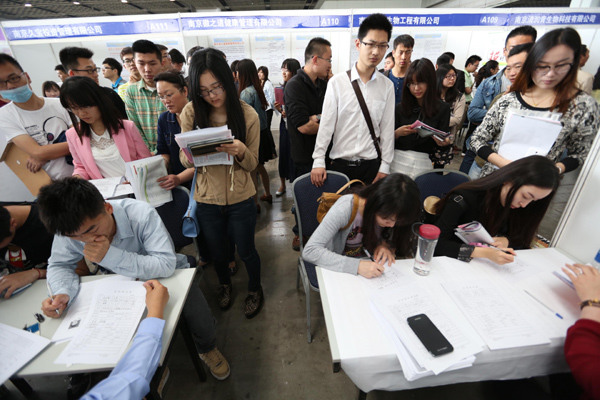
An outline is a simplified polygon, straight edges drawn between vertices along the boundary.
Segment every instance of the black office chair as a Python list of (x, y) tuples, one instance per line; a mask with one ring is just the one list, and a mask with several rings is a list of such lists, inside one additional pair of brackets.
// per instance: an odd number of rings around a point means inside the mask
[(292, 189), (298, 223), (299, 236), (300, 240), (300, 255), (298, 259), (297, 290), (301, 279), (303, 285), (306, 297), (307, 319), (307, 339), (310, 344), (312, 340), (310, 314), (310, 290), (319, 291), (315, 265), (304, 260), (301, 255), (305, 245), (304, 238), (308, 238), (315, 231), (319, 224), (316, 217), (318, 205), (317, 201), (323, 192), (335, 192), (350, 180), (348, 177), (342, 173), (331, 171), (327, 171), (327, 178), (321, 187), (314, 186), (311, 182), (310, 173), (305, 174), (295, 179), (292, 185)]
[(442, 169), (435, 169), (418, 174), (415, 178), (415, 182), (419, 188), (422, 202), (429, 196), (435, 196), (442, 198), (455, 187), (462, 183), (470, 181), (470, 178), (467, 174), (457, 171)]

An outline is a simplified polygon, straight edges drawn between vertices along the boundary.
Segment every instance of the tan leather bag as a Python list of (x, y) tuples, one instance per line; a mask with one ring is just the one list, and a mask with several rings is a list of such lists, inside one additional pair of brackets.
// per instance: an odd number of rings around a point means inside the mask
[[(319, 204), (317, 211), (317, 219), (320, 224), (327, 213), (331, 208), (336, 201), (341, 197), (343, 192), (349, 187), (353, 184), (360, 182), (364, 186), (366, 185), (360, 180), (356, 179), (350, 181), (343, 186), (335, 193), (324, 192), (317, 200)], [(349, 227), (354, 219), (358, 210), (359, 200), (359, 196), (355, 194), (353, 196), (353, 207), (351, 217), (347, 225), (342, 228), (343, 230)]]

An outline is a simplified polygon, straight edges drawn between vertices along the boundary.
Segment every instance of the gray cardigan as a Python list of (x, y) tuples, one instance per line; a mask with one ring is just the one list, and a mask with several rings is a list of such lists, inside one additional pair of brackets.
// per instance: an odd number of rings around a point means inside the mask
[(304, 260), (324, 268), (338, 272), (344, 272), (356, 275), (361, 259), (349, 257), (342, 255), (348, 235), (352, 228), (352, 223), (347, 229), (341, 229), (348, 224), (352, 213), (353, 203), (353, 195), (344, 195), (338, 199), (328, 212), (323, 220), (310, 238), (303, 251), (302, 256)]

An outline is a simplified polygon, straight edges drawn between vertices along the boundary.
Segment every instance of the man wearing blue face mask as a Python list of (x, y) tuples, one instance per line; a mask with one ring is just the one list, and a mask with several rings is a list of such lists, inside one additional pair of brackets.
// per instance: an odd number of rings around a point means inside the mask
[(73, 167), (66, 162), (65, 157), (69, 152), (68, 143), (54, 143), (60, 134), (69, 128), (71, 120), (66, 109), (62, 107), (59, 98), (43, 98), (36, 95), (31, 88), (31, 79), (14, 58), (6, 54), (0, 54), (0, 95), (11, 102), (0, 109), (0, 135), (4, 136), (6, 143), (11, 142), (29, 155), (27, 166), (30, 171), (36, 172), (42, 167), (53, 180), (72, 175)]

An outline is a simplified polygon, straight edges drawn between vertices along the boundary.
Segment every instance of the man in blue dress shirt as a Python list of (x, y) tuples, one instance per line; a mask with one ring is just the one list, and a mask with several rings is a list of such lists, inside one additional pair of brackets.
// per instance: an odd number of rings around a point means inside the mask
[[(71, 177), (56, 181), (40, 190), (38, 200), (40, 216), (48, 231), (55, 234), (51, 255), (48, 261), (47, 281), (51, 297), (42, 301), (42, 311), (50, 317), (59, 318), (79, 291), (79, 278), (75, 273), (76, 264), (82, 257), (112, 272), (125, 276), (144, 280), (168, 277), (178, 268), (186, 268), (190, 266), (186, 256), (175, 253), (172, 240), (157, 212), (147, 203), (131, 199), (125, 199), (106, 202), (94, 185), (83, 179)], [(230, 369), (227, 361), (216, 347), (215, 320), (201, 291), (196, 285), (192, 285), (183, 309), (183, 315), (188, 324), (200, 357), (209, 367), (212, 375), (220, 381), (229, 377)]]

